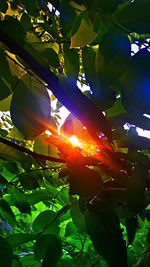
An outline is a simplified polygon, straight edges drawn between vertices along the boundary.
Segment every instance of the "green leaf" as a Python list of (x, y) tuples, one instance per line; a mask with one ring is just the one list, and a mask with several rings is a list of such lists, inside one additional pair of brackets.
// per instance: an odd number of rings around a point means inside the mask
[(2, 13), (6, 13), (7, 9), (8, 9), (8, 5), (6, 1), (7, 0), (1, 0), (0, 3), (0, 10)]
[[(79, 16), (74, 23), (73, 28), (73, 33), (74, 33), (72, 37), (71, 38), (71, 48), (82, 47), (86, 46), (88, 44), (92, 43), (92, 40), (93, 42), (97, 35), (97, 33), (93, 30), (93, 26), (91, 21), (88, 15), (88, 13), (87, 11), (83, 11)], [(80, 20), (80, 23), (79, 28), (78, 26)], [(77, 31), (74, 29), (78, 28), (77, 30)]]
[(70, 209), (71, 218), (72, 218), (74, 224), (79, 232), (82, 233), (86, 231), (86, 228), (84, 216), (79, 207), (79, 201), (77, 200), (73, 200), (75, 201), (72, 201)]
[(15, 258), (14, 260), (13, 258), (12, 266), (10, 267), (23, 267), (22, 263), (19, 261), (19, 258)]
[[(10, 62), (6, 56), (1, 50), (0, 53), (0, 74), (1, 72), (0, 79), (0, 89), (1, 87), (0, 94), (0, 100), (4, 100), (6, 98), (14, 91), (18, 78), (12, 75), (10, 67)], [(1, 104), (1, 101), (0, 103)], [(3, 102), (2, 103), (3, 105)], [(1, 108), (1, 105), (0, 106)]]
[(32, 25), (31, 20), (28, 14), (24, 13), (23, 13), (21, 17), (20, 22), (22, 26), (26, 32), (30, 31), (32, 29)]
[[(9, 89), (8, 92), (5, 86), (5, 89), (9, 95), (7, 97), (0, 101), (0, 111), (9, 111), (10, 110), (10, 106), (12, 98), (12, 93), (11, 95)], [(0, 66), (1, 68), (1, 63)], [(2, 97), (3, 99), (3, 96)]]
[(29, 203), (26, 199), (24, 193), (22, 191), (15, 188), (11, 188), (10, 191), (10, 196), (14, 204), (19, 210), (22, 213), (26, 213), (30, 214), (31, 212), (31, 208)]
[(46, 233), (54, 234), (58, 235), (59, 233), (59, 219), (57, 217), (57, 213), (49, 210), (44, 210), (46, 211), (41, 212), (35, 219), (32, 226), (33, 227), (33, 231), (37, 233), (43, 232)]
[(4, 162), (4, 167), (10, 172), (14, 174), (18, 174), (19, 173), (19, 169), (17, 163), (15, 162), (6, 162), (5, 164)]
[(97, 252), (108, 262), (111, 267), (117, 267), (122, 266), (127, 267), (127, 253), (126, 249), (125, 242), (123, 239), (118, 219), (111, 208), (109, 208), (99, 201), (95, 202), (97, 203), (92, 204), (87, 208), (90, 210), (85, 212), (85, 219), (88, 233)]
[[(72, 29), (72, 25), (77, 15), (73, 7), (71, 6), (69, 1), (68, 0), (64, 0), (60, 2), (60, 20), (60, 24), (62, 28), (63, 34), (65, 37), (69, 37), (71, 34)], [(58, 8), (59, 4), (55, 4), (54, 6), (56, 5)]]
[(38, 260), (43, 260), (42, 266), (48, 266), (50, 263), (50, 266), (54, 266), (53, 267), (57, 265), (57, 261), (58, 261), (61, 255), (62, 251), (61, 241), (54, 235), (52, 234), (48, 234), (50, 235), (43, 235), (37, 238), (37, 239), (34, 245), (34, 251), (35, 259)]
[(127, 203), (130, 210), (134, 212), (138, 212), (144, 209), (146, 205), (145, 192), (146, 183), (147, 175), (147, 171), (143, 164), (140, 161), (138, 164), (137, 162), (134, 168), (133, 173), (128, 183), (126, 194)]
[(69, 76), (70, 76), (77, 80), (79, 73), (79, 54), (77, 50), (78, 49), (71, 48), (73, 49), (69, 48), (69, 46), (64, 44), (63, 48), (64, 50), (64, 70), (66, 75)]
[(12, 267), (13, 253), (12, 249), (10, 245), (5, 238), (4, 238), (0, 236), (0, 259), (2, 266)]
[(122, 103), (125, 109), (130, 113), (130, 112), (139, 113), (145, 113), (150, 114), (150, 95), (149, 91), (150, 81), (150, 52), (145, 48), (143, 49), (142, 49), (131, 58), (130, 64), (127, 69), (122, 78), (122, 89), (121, 93), (122, 97)]
[(16, 150), (16, 149), (2, 143), (0, 143), (0, 158), (5, 160), (8, 161), (25, 161), (27, 160), (27, 156), (20, 151)]
[(14, 93), (12, 99), (10, 111), (11, 113), (11, 117), (14, 124), (18, 129), (18, 130), (22, 132), (25, 137), (30, 137), (38, 135), (48, 128), (48, 124), (50, 117), (50, 99), (47, 91), (45, 87), (34, 78), (32, 77), (28, 74), (26, 74), (20, 79), (17, 85)]
[(19, 246), (24, 244), (28, 242), (36, 239), (36, 235), (35, 234), (27, 233), (14, 233), (16, 234), (12, 234), (6, 238), (7, 242), (12, 246), (10, 247), (17, 248)]
[(120, 79), (120, 77), (125, 70), (129, 61), (131, 53), (131, 46), (128, 38), (127, 35), (117, 29), (113, 28), (111, 28), (103, 37), (100, 43), (99, 48), (97, 55), (96, 62), (96, 69), (98, 77), (97, 86), (100, 89), (103, 85), (108, 86), (109, 86), (116, 82), (119, 77)]
[(84, 71), (87, 83), (88, 81), (90, 88), (90, 89), (93, 93), (96, 90), (97, 86), (97, 75), (95, 66), (96, 54), (96, 50), (94, 50), (92, 46), (87, 46), (82, 49), (82, 59)]
[(33, 205), (40, 202), (41, 201), (45, 202), (46, 201), (52, 201), (50, 200), (54, 197), (53, 196), (49, 190), (43, 189), (42, 190), (33, 192), (29, 194), (25, 194), (25, 196), (26, 200), (31, 204), (29, 205)]
[(4, 199), (0, 199), (0, 213), (3, 218), (12, 226), (14, 227), (16, 225), (16, 221), (15, 216), (12, 210), (9, 205)]
[(30, 190), (35, 189), (39, 187), (40, 187), (40, 186), (42, 182), (43, 176), (41, 171), (36, 170), (36, 171), (33, 172), (33, 171), (27, 173), (23, 173), (19, 175), (19, 180), (21, 185), (26, 189)]
[[(9, 36), (17, 42), (21, 44), (24, 44), (25, 36), (26, 35), (24, 30), (21, 24), (18, 19), (15, 18), (11, 16), (8, 16), (6, 15), (4, 20), (2, 21), (0, 21), (0, 28), (2, 28), (2, 30), (6, 32)], [(15, 31), (15, 36), (14, 34)]]
[(89, 8), (96, 10), (99, 9), (97, 10), (101, 10), (101, 9), (105, 12), (112, 12), (117, 8), (118, 0), (104, 0), (98, 1), (100, 0), (95, 0), (94, 3), (89, 0), (86, 0), (86, 2)]
[(137, 216), (138, 215), (132, 215), (126, 218), (126, 227), (128, 239), (129, 244), (133, 244), (132, 243), (134, 240), (138, 225)]
[(118, 14), (116, 18), (118, 23), (130, 32), (135, 32), (140, 34), (145, 33), (150, 33), (149, 22), (150, 24), (150, 2), (147, 0), (135, 0), (137, 1), (133, 1), (122, 9), (121, 10)]
[(72, 236), (70, 235), (76, 234), (77, 231), (75, 226), (73, 222), (69, 221), (71, 222), (68, 222), (67, 226), (66, 224), (65, 233), (65, 237)]
[(2, 186), (7, 184), (7, 180), (1, 173), (0, 176), (0, 187), (2, 184)]

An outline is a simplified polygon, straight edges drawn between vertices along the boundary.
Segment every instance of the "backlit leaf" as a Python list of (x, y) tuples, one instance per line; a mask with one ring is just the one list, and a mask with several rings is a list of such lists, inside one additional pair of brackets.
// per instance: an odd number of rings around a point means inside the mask
[(77, 79), (79, 74), (79, 55), (77, 49), (71, 48), (70, 49), (68, 45), (64, 45), (64, 70), (66, 75), (69, 76), (74, 77), (72, 78)]
[(48, 125), (50, 117), (50, 99), (47, 91), (45, 87), (34, 78), (32, 77), (28, 74), (26, 74), (19, 80), (12, 98), (11, 107), (10, 112), (11, 110), (11, 117), (14, 124), (24, 135), (25, 137), (29, 137), (38, 135), (48, 128)]
[(12, 210), (9, 205), (4, 199), (0, 199), (0, 213), (1, 215), (10, 225), (15, 226), (16, 222), (15, 216)]
[[(71, 38), (71, 48), (79, 47), (83, 47), (87, 45), (88, 44), (92, 43), (92, 41), (96, 38), (97, 34), (93, 29), (93, 26), (90, 19), (89, 20), (88, 13), (85, 11), (84, 11), (78, 16), (81, 16), (81, 21), (78, 29), (75, 33)], [(76, 27), (76, 23), (78, 23), (78, 17), (74, 24), (74, 27)], [(73, 30), (74, 32), (74, 29)]]

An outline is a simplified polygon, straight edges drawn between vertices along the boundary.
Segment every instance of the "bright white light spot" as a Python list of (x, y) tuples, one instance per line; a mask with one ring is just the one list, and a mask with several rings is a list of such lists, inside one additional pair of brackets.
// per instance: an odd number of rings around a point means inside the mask
[(74, 135), (70, 137), (69, 140), (73, 146), (80, 147), (82, 147), (82, 145), (78, 139), (78, 138)]

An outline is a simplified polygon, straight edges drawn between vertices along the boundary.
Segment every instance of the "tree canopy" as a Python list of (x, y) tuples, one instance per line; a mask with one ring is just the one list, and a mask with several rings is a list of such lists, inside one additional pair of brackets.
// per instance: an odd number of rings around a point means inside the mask
[[(150, 0), (144, 0), (50, 0), (0, 0), (0, 7), (0, 261), (2, 266), (11, 267), (119, 267), (149, 267), (150, 256), (150, 138), (138, 134), (138, 128), (150, 131)], [(66, 107), (70, 113), (61, 126), (61, 120), (63, 116), (62, 107)]]

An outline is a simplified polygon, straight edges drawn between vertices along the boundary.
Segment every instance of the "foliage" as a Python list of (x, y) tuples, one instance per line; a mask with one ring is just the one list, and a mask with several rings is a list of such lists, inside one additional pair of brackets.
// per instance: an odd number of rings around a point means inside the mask
[[(63, 267), (108, 267), (130, 266), (143, 267), (149, 267), (150, 257), (150, 153), (150, 139), (137, 134), (137, 126), (145, 130), (150, 130), (150, 27), (150, 2), (146, 0), (96, 0), (92, 1), (88, 0), (36, 0), (32, 1), (24, 0), (0, 0), (0, 7), (0, 159), (0, 259), (2, 266), (13, 267)], [(62, 125), (61, 110), (63, 105), (71, 112)], [(90, 90), (83, 92), (77, 87), (79, 83), (82, 89), (86, 84)], [(78, 143), (74, 144), (69, 140), (74, 136), (78, 139)]]

